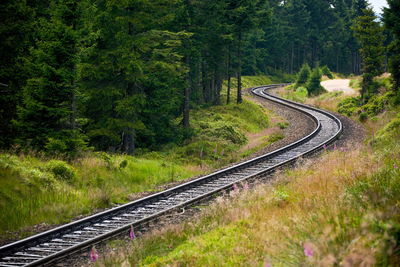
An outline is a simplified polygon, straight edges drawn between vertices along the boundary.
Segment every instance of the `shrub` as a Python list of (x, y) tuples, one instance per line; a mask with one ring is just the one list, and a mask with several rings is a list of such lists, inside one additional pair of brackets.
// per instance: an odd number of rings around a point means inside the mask
[(296, 87), (299, 87), (305, 85), (308, 81), (310, 76), (311, 70), (308, 64), (307, 63), (303, 65), (298, 74), (298, 76), (296, 82)]
[(318, 95), (324, 92), (326, 90), (321, 86), (320, 81), (321, 83), (321, 73), (319, 69), (317, 68), (315, 68), (312, 72), (308, 83), (307, 85), (308, 91), (310, 95)]
[(329, 69), (326, 65), (322, 67), (321, 70), (322, 74), (326, 76), (330, 79), (333, 79), (334, 77), (330, 69)]
[(47, 163), (46, 167), (54, 176), (57, 180), (70, 182), (76, 177), (76, 173), (73, 167), (67, 164), (66, 162), (57, 160), (52, 160)]
[(220, 137), (226, 140), (230, 141), (235, 144), (239, 144), (241, 145), (246, 144), (247, 140), (246, 136), (239, 131), (235, 129), (236, 128), (231, 125), (222, 125), (217, 128), (213, 130), (213, 135), (216, 137)]
[(341, 101), (338, 105), (338, 112), (347, 116), (351, 116), (354, 115), (359, 112), (360, 103), (360, 98), (358, 97), (350, 97)]

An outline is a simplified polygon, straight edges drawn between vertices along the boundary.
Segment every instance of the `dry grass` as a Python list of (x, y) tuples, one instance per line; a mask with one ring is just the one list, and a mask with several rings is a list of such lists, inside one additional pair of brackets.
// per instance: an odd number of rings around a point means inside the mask
[[(378, 222), (392, 225), (391, 219), (398, 210), (398, 206), (380, 208), (373, 198), (380, 195), (375, 191), (370, 195), (358, 189), (361, 185), (377, 182), (372, 178), (382, 172), (382, 157), (377, 157), (370, 147), (361, 146), (348, 148), (344, 151), (336, 151), (327, 153), (315, 161), (304, 161), (294, 170), (287, 170), (279, 175), (273, 185), (260, 185), (252, 190), (246, 190), (239, 193), (234, 191), (228, 196), (218, 198), (214, 204), (196, 219), (186, 224), (171, 226), (148, 234), (142, 239), (135, 242), (117, 255), (107, 256), (107, 260), (99, 262), (98, 266), (112, 266), (123, 263), (127, 266), (141, 265), (158, 266), (262, 266), (266, 261), (274, 266), (369, 266), (384, 262), (379, 256), (385, 250), (386, 255), (393, 256), (393, 243), (388, 244), (389, 236), (388, 232), (371, 230)], [(313, 252), (312, 258), (304, 255), (304, 245)], [(400, 160), (397, 150), (395, 159)], [(393, 175), (400, 176), (397, 169)], [(363, 200), (358, 203), (357, 196)]]

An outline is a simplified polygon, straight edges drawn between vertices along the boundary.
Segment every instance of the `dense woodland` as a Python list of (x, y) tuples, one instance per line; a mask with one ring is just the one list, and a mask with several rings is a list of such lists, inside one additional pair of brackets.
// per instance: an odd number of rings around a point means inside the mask
[[(389, 68), (393, 75), (395, 88), (399, 89), (400, 35), (400, 2), (395, 0), (388, 0), (390, 7), (385, 10), (382, 22), (376, 17), (366, 0), (129, 0), (116, 1), (96, 0), (7, 0), (1, 2), (0, 47), (1, 60), (0, 75), (0, 145), (3, 149), (14, 148), (71, 154), (90, 149), (134, 154), (136, 148), (156, 149), (163, 144), (171, 142), (179, 143), (190, 136), (190, 109), (206, 105), (219, 105), (231, 102), (231, 77), (238, 78), (237, 103), (241, 102), (241, 75), (295, 73), (306, 63), (313, 68), (326, 65), (335, 72), (350, 74), (363, 74), (363, 98), (374, 93), (373, 78)], [(227, 98), (221, 98), (223, 80), (228, 80)]]

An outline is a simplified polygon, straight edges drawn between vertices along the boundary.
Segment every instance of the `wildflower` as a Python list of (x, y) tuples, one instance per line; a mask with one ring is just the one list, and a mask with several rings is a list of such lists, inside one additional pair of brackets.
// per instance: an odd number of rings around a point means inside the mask
[(224, 156), (224, 151), (225, 153), (224, 148), (221, 152), (221, 156)]
[(99, 255), (97, 251), (94, 246), (93, 246), (90, 252), (90, 259), (93, 263), (94, 262), (98, 259)]
[(335, 142), (333, 150), (336, 151), (337, 150), (337, 146)]
[(398, 169), (398, 166), (395, 162), (393, 166), (395, 168), (393, 169)]
[(326, 143), (325, 145), (324, 143), (323, 148), (326, 152), (327, 148)]
[(233, 186), (233, 190), (236, 191), (240, 190), (239, 189), (237, 184), (234, 184)]
[(272, 267), (272, 265), (267, 261), (266, 260), (264, 267)]
[(129, 234), (130, 239), (132, 240), (136, 238), (133, 227), (131, 224), (131, 228)]
[(312, 257), (314, 253), (312, 249), (310, 244), (308, 243), (306, 243), (303, 245), (304, 251), (305, 256), (310, 257)]
[(249, 187), (248, 183), (244, 183), (243, 186), (243, 190), (245, 190), (245, 191), (249, 189)]

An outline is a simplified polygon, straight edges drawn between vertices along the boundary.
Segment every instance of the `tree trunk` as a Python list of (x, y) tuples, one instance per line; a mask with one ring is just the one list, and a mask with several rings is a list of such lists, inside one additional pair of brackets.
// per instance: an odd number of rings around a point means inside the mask
[(230, 45), (229, 45), (228, 49), (228, 53), (227, 70), (227, 77), (228, 81), (227, 88), (227, 104), (230, 104), (231, 85), (231, 75), (230, 70), (231, 60), (231, 56)]
[(238, 49), (237, 53), (238, 57), (238, 65), (237, 80), (238, 84), (237, 85), (237, 104), (239, 104), (243, 102), (241, 89), (242, 91), (241, 74), (242, 63), (241, 54), (242, 37), (242, 33), (240, 30), (239, 34), (238, 43)]
[(132, 129), (125, 129), (127, 130), (122, 133), (122, 143), (121, 152), (129, 155), (133, 155), (134, 153), (135, 148), (134, 143), (134, 130)]
[[(188, 71), (186, 75), (187, 84), (186, 85), (184, 91), (184, 97), (183, 116), (183, 127), (187, 130), (190, 126), (190, 88), (191, 84), (190, 75), (190, 71)], [(186, 64), (190, 69), (190, 60), (189, 56), (187, 56), (186, 60)]]

